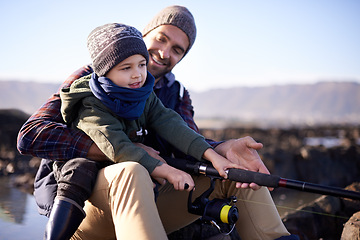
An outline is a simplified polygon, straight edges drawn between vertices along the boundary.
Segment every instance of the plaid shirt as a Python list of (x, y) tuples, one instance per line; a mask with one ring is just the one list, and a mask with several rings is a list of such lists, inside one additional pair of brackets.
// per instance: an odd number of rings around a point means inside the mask
[[(89, 149), (93, 142), (86, 134), (79, 130), (68, 127), (64, 122), (60, 111), (61, 101), (59, 93), (60, 89), (68, 87), (77, 79), (78, 79), (93, 72), (91, 66), (87, 65), (74, 72), (60, 87), (57, 93), (53, 94), (25, 123), (19, 131), (17, 146), (20, 153), (48, 159), (59, 160), (66, 160), (78, 157), (86, 157)], [(193, 119), (193, 109), (188, 91), (185, 89), (183, 98), (178, 108), (174, 110), (180, 114), (190, 127), (197, 132), (199, 132), (199, 130)], [(207, 142), (214, 147), (220, 143), (207, 139)]]

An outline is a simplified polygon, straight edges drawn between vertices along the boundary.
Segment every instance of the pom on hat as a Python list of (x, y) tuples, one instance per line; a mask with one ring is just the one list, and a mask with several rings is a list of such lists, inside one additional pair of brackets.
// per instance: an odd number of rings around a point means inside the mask
[(149, 55), (146, 46), (142, 38), (141, 32), (135, 28), (127, 25), (116, 23), (111, 23), (95, 28), (89, 35), (87, 41), (87, 47), (91, 56), (95, 73), (99, 76), (103, 76), (110, 70), (119, 63), (132, 55), (139, 54), (145, 57), (145, 58), (148, 63)]
[(175, 6), (170, 6), (165, 8), (158, 13), (148, 24), (143, 31), (143, 36), (146, 36), (150, 32), (156, 28), (162, 25), (171, 25), (175, 26), (179, 28), (188, 36), (189, 42), (189, 46), (185, 54), (190, 50), (195, 41), (196, 35), (196, 27), (194, 18), (190, 11), (186, 7), (174, 5)]

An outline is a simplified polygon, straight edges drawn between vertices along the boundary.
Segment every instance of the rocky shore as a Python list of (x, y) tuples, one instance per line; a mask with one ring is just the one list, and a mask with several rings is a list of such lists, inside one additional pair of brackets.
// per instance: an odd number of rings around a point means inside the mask
[[(330, 125), (328, 126), (306, 126), (286, 129), (278, 128), (264, 129), (253, 127), (243, 127), (219, 129), (202, 129), (202, 134), (211, 139), (222, 140), (247, 136), (251, 136), (256, 140), (264, 144), (264, 148), (259, 153), (271, 173), (285, 178), (342, 188), (347, 187), (354, 191), (360, 191), (360, 141), (360, 126), (352, 126)], [(327, 196), (316, 196), (311, 202), (294, 201), (297, 202), (289, 208), (278, 208), (283, 220), (289, 231), (299, 235), (302, 240), (319, 239), (360, 239), (360, 205), (358, 201)], [(16, 137), (21, 126), (28, 117), (25, 113), (15, 110), (0, 110), (0, 176), (17, 175), (14, 185), (21, 188), (27, 192), (32, 193), (33, 180), (41, 159), (20, 155), (16, 149)], [(170, 235), (169, 239), (197, 239), (200, 229), (209, 236), (216, 235), (217, 231), (213, 226), (203, 226), (199, 221)], [(276, 188), (272, 193), (275, 203), (284, 204), (290, 204), (291, 194), (294, 192)], [(222, 239), (241, 239), (235, 233)]]

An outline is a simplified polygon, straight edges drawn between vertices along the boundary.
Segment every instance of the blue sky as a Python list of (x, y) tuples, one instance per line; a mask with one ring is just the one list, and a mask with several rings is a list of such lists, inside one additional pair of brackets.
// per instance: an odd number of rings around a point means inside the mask
[(169, 5), (175, 4), (187, 6), (193, 14), (197, 23), (198, 35), (193, 48), (174, 70), (177, 77), (188, 89), (201, 91), (213, 88), (229, 88), (235, 86), (261, 86), (274, 84), (307, 83), (328, 80), (360, 82), (360, 1), (356, 0), (231, 0), (213, 1), (209, 0), (169, 1), (160, 0), (118, 1), (105, 0), (101, 1), (64, 0), (60, 1), (40, 0), (14, 0), (0, 2), (0, 28), (1, 32), (0, 45), (1, 56), (0, 61), (0, 79), (5, 80), (17, 79), (21, 80), (60, 83), (81, 66), (91, 62), (86, 47), (86, 39), (91, 30), (100, 25), (111, 22), (119, 22), (132, 25), (141, 30), (158, 11)]

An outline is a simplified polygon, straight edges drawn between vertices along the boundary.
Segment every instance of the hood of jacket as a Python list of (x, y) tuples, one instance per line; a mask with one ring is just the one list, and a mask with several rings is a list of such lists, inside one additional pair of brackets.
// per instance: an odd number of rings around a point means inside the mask
[(82, 104), (81, 104), (83, 99), (88, 97), (92, 97), (96, 99), (91, 90), (89, 85), (89, 81), (91, 77), (91, 74), (76, 80), (72, 83), (70, 87), (61, 89), (60, 93), (61, 101), (61, 113), (64, 120), (69, 125), (77, 116), (77, 114)]

